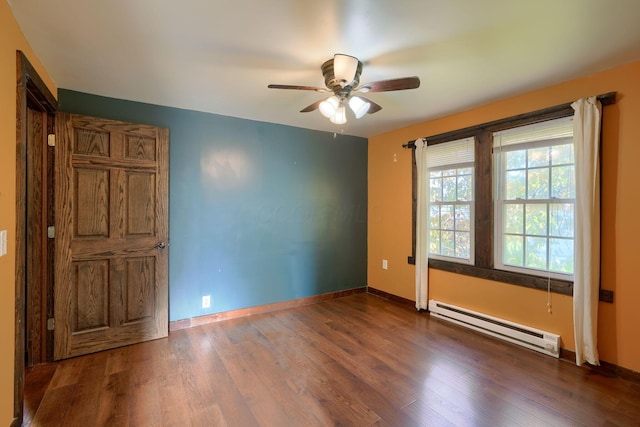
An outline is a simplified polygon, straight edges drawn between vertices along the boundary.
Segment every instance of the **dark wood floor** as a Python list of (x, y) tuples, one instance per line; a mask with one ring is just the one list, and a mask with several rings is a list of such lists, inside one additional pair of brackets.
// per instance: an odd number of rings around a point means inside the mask
[(328, 426), (425, 426), (495, 426), (640, 425), (640, 385), (601, 374), (429, 318), (428, 314), (367, 294), (359, 294), (322, 303), (172, 332), (169, 338), (40, 366), (27, 370), (25, 397), (25, 424), (35, 426)]

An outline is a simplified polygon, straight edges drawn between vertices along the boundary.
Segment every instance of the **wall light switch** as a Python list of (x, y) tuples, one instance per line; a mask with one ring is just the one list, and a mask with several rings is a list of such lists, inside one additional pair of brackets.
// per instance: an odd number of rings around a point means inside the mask
[(386, 270), (387, 268), (388, 270), (388, 261), (385, 259), (383, 259), (382, 262), (382, 268)]
[(0, 233), (0, 256), (5, 256), (7, 253), (7, 230), (1, 230)]

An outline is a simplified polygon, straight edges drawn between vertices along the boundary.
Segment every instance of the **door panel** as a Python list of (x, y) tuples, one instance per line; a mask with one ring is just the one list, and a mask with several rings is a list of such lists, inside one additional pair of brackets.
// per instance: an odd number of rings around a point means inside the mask
[(126, 259), (125, 270), (126, 307), (125, 314), (125, 323), (129, 324), (136, 322), (144, 321), (152, 317), (154, 312), (154, 294), (155, 260), (151, 257), (141, 257)]
[(109, 195), (110, 171), (97, 169), (87, 169), (75, 168), (73, 171), (75, 192), (72, 196), (75, 200), (75, 208), (73, 214), (73, 222), (75, 226), (73, 232), (73, 239), (90, 238), (109, 238), (109, 206), (110, 200)]
[(72, 283), (73, 291), (72, 308), (71, 312), (74, 316), (72, 327), (72, 332), (76, 334), (81, 333), (89, 332), (96, 329), (109, 327), (109, 260), (98, 260), (96, 261), (79, 261), (73, 262), (73, 279)]
[(152, 236), (155, 231), (155, 207), (156, 203), (155, 196), (155, 174), (143, 172), (127, 172), (125, 177), (127, 201), (126, 206), (126, 216), (127, 220), (126, 237), (141, 236)]
[(55, 360), (168, 336), (168, 252), (165, 248), (168, 236), (168, 130), (154, 127), (60, 113), (56, 117), (56, 192), (55, 331), (54, 352)]

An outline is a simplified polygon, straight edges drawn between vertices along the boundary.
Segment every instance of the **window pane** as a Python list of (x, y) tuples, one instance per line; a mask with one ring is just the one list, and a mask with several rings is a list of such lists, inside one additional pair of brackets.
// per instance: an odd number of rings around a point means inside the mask
[(453, 230), (455, 225), (454, 210), (454, 205), (441, 205), (441, 223), (440, 227), (444, 230)]
[(526, 214), (525, 218), (526, 224), (525, 230), (528, 235), (547, 236), (547, 204), (526, 204)]
[(443, 188), (443, 194), (442, 192), (443, 201), (456, 201), (456, 176), (451, 177), (443, 178), (442, 182)]
[(552, 197), (563, 198), (575, 198), (575, 170), (573, 165), (568, 166), (552, 167)]
[(527, 199), (549, 199), (549, 168), (542, 168), (538, 169), (528, 170), (528, 190)]
[(429, 208), (429, 227), (432, 229), (439, 229), (440, 227), (440, 209), (439, 205), (431, 205)]
[(525, 266), (529, 268), (541, 269), (546, 270), (547, 266), (547, 239), (543, 237), (526, 237), (526, 243), (525, 250), (526, 254), (525, 259)]
[(449, 169), (440, 169), (436, 171), (429, 171), (430, 181), (429, 200), (429, 252), (435, 255), (470, 259), (473, 224), (471, 216), (473, 199), (473, 181), (474, 167), (456, 167), (452, 164)]
[(470, 258), (470, 232), (456, 232), (455, 235), (456, 243), (455, 252), (457, 257), (468, 259)]
[(505, 204), (503, 210), (503, 214), (504, 232), (512, 234), (523, 234), (523, 230), (524, 218), (523, 219), (524, 205), (522, 204)]
[(430, 178), (429, 201), (432, 202), (437, 202), (442, 201), (442, 178)]
[(520, 169), (524, 169), (526, 166), (526, 150), (521, 150), (517, 151), (505, 152), (506, 162), (506, 170)]
[(523, 236), (510, 236), (506, 235), (504, 238), (503, 257), (503, 264), (517, 266), (523, 266)]
[(494, 202), (496, 241), (494, 256), (496, 267), (519, 272), (525, 272), (544, 277), (548, 275), (555, 278), (573, 274), (575, 224), (575, 160), (574, 145), (571, 138), (572, 124), (569, 118), (562, 118), (509, 129), (494, 133), (495, 164), (494, 187), (496, 191)]
[(508, 200), (514, 200), (519, 198), (523, 199), (526, 198), (525, 191), (526, 184), (525, 175), (525, 171), (521, 170), (516, 171), (510, 171), (506, 173), (505, 191), (505, 198)]
[(472, 185), (473, 181), (471, 175), (464, 175), (458, 177), (457, 186), (457, 201), (471, 201), (472, 199), (473, 190)]
[(573, 144), (566, 144), (552, 147), (551, 160), (553, 165), (572, 164), (574, 163), (574, 159)]
[(429, 252), (435, 254), (439, 254), (440, 252), (440, 231), (436, 230), (431, 230), (429, 233)]
[(574, 229), (575, 225), (574, 220), (574, 204), (569, 203), (565, 204), (549, 204), (549, 235), (556, 237), (563, 237), (574, 238)]
[(550, 263), (549, 270), (567, 274), (573, 274), (574, 270), (574, 243), (572, 239), (554, 239), (549, 239)]
[(456, 231), (471, 231), (471, 214), (469, 205), (459, 205), (455, 207), (455, 227)]
[(549, 151), (550, 151), (549, 147), (543, 147), (541, 148), (537, 148), (529, 149), (527, 153), (528, 161), (528, 168), (536, 167), (545, 166), (549, 165)]
[(455, 234), (453, 231), (443, 231), (441, 234), (441, 255), (450, 256), (455, 256), (455, 240), (454, 242)]

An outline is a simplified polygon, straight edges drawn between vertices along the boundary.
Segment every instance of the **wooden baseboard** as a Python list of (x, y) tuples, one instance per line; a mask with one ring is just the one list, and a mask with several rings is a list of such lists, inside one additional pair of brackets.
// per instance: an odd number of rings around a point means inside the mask
[(174, 321), (169, 323), (169, 330), (174, 331), (221, 321), (275, 311), (290, 308), (313, 304), (360, 293), (367, 293), (367, 287), (361, 287), (318, 295), (292, 300), (235, 310), (212, 314)]
[[(584, 368), (608, 377), (616, 377), (639, 384), (640, 384), (640, 373), (605, 361), (600, 361), (600, 366), (595, 366), (587, 363), (582, 365)], [(560, 358), (574, 364), (576, 363), (576, 355), (574, 351), (562, 348), (560, 354)]]
[(394, 295), (371, 287), (367, 287), (367, 293), (398, 303), (405, 305), (409, 305), (413, 307), (416, 305), (415, 301)]

